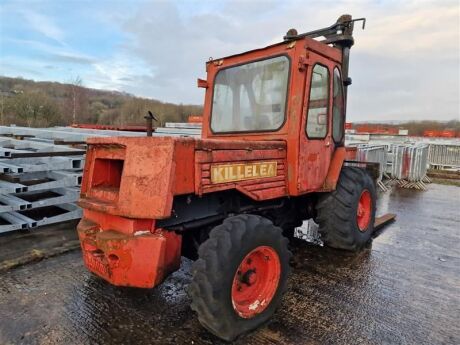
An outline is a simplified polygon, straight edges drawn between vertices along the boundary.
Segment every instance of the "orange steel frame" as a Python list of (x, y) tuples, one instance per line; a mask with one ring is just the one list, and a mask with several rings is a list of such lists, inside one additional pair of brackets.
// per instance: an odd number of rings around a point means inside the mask
[[(336, 147), (331, 137), (332, 127), (332, 96), (328, 109), (328, 133), (325, 139), (313, 140), (307, 138), (305, 132), (311, 72), (316, 62), (328, 67), (331, 77), (335, 67), (341, 68), (342, 51), (306, 37), (224, 58), (210, 61), (206, 64), (207, 80), (199, 80), (199, 86), (206, 88), (201, 139), (174, 137), (154, 137), (130, 138), (124, 137), (87, 139), (89, 145), (83, 179), (80, 203), (84, 210), (84, 215), (78, 227), (85, 264), (92, 271), (115, 285), (143, 287), (152, 287), (158, 284), (171, 272), (179, 267), (183, 235), (157, 227), (158, 220), (172, 218), (174, 197), (181, 195), (202, 195), (234, 189), (256, 202), (286, 197), (294, 197), (314, 192), (334, 191), (344, 160), (354, 156), (342, 146)], [(290, 77), (286, 109), (286, 120), (278, 131), (232, 134), (217, 134), (211, 132), (210, 123), (214, 79), (219, 69), (277, 55), (287, 55), (290, 60)], [(211, 181), (211, 165), (229, 163), (251, 163), (263, 161), (277, 161), (277, 176), (216, 184)], [(332, 95), (332, 81), (329, 90)]]

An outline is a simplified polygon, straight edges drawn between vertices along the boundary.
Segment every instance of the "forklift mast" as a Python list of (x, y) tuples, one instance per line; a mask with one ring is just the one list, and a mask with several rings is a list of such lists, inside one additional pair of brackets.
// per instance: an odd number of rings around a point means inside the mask
[(339, 17), (336, 23), (328, 27), (300, 34), (298, 34), (296, 29), (290, 29), (283, 38), (286, 41), (296, 40), (305, 37), (315, 39), (323, 37), (325, 39), (319, 41), (325, 44), (334, 46), (342, 51), (342, 73), (344, 88), (345, 108), (346, 110), (347, 98), (347, 87), (352, 84), (352, 80), (349, 76), (349, 70), (350, 48), (354, 45), (353, 31), (355, 22), (362, 21), (362, 29), (365, 29), (366, 18), (362, 18), (352, 19), (352, 16), (346, 14)]

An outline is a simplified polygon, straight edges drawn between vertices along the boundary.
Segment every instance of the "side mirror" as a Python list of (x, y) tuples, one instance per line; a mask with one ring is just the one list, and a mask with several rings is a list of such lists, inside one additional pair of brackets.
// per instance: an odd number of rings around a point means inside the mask
[(327, 125), (327, 114), (318, 114), (317, 117), (317, 124), (320, 125)]
[(200, 79), (198, 77), (197, 82), (197, 86), (200, 88), (208, 88), (208, 82), (206, 80)]

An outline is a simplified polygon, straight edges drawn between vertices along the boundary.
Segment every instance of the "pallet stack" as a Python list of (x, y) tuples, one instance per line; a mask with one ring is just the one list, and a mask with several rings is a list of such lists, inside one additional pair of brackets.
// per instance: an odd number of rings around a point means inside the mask
[(64, 145), (56, 145), (49, 143), (45, 143), (38, 138), (17, 135), (5, 136), (0, 136), (0, 233), (23, 229), (30, 229), (49, 224), (81, 218), (81, 209), (74, 203), (78, 200), (81, 181), (82, 170), (84, 163), (84, 150), (80, 148), (74, 148)]
[[(130, 136), (145, 136), (145, 133), (124, 131), (66, 127), (36, 128), (12, 126), (0, 126), (0, 233), (23, 229), (31, 229), (44, 225), (80, 218), (82, 213), (80, 208), (75, 204), (79, 197), (86, 146), (86, 139), (90, 137)], [(200, 136), (201, 129), (195, 125), (181, 124), (177, 126), (170, 124), (153, 133), (154, 136)]]

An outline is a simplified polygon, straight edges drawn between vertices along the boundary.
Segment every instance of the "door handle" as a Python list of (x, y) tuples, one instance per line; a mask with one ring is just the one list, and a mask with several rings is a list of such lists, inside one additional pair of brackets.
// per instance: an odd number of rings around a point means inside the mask
[(326, 147), (329, 147), (330, 146), (330, 142), (328, 140), (325, 144)]

